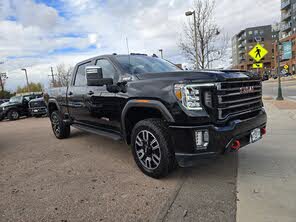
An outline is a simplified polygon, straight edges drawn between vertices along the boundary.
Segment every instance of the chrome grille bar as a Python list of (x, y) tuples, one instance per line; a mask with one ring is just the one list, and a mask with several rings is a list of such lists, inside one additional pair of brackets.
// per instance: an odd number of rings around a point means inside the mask
[(243, 115), (250, 112), (258, 111), (262, 106), (262, 85), (261, 80), (244, 80), (240, 81), (236, 81), (222, 82), (217, 84), (217, 103), (218, 119), (222, 120), (227, 118), (231, 116), (236, 116)]

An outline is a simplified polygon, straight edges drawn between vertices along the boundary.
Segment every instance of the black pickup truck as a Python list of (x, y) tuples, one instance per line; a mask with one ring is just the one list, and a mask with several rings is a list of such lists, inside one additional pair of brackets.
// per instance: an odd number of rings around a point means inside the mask
[(79, 63), (75, 66), (70, 83), (68, 87), (51, 89), (45, 96), (53, 131), (56, 137), (60, 139), (70, 137), (70, 126), (117, 140), (122, 140), (131, 145), (134, 158), (139, 168), (146, 174), (155, 178), (166, 176), (177, 164), (182, 167), (193, 165), (199, 158), (210, 158), (229, 151), (236, 151), (243, 146), (261, 139), (266, 132), (266, 123), (267, 119), (262, 100), (262, 84), (259, 76), (242, 71), (230, 70), (211, 71), (207, 70), (184, 71), (169, 62), (161, 59), (139, 54), (125, 55), (118, 55), (114, 54), (95, 57)]
[(20, 118), (22, 116), (28, 116), (32, 115), (30, 113), (28, 103), (29, 105), (30, 100), (42, 97), (42, 93), (25, 93), (27, 94), (18, 95), (10, 98), (10, 100), (0, 105), (0, 121), (6, 118), (10, 120), (16, 120)]

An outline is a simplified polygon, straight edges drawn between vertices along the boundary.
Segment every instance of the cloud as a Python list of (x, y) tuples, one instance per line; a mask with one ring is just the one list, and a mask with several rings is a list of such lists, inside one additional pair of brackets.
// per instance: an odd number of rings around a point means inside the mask
[[(130, 52), (157, 53), (160, 48), (164, 50), (164, 57), (181, 64), (186, 62), (177, 45), (182, 30), (182, 26), (189, 18), (185, 16), (184, 12), (191, 8), (193, 0), (122, 0), (118, 3), (118, 0), (58, 0), (54, 1), (42, 0), (35, 1), (31, 0), (4, 0), (0, 5), (0, 58), (6, 63), (0, 66), (1, 71), (8, 71), (9, 79), (6, 86), (13, 90), (18, 85), (23, 83), (23, 74), (19, 68), (27, 67), (31, 81), (41, 81), (48, 86), (50, 66), (55, 66), (59, 63), (74, 64), (82, 60), (96, 55), (117, 52), (115, 53), (127, 53), (126, 40), (128, 36)], [(215, 17), (223, 33), (228, 33), (230, 37), (245, 27), (270, 24), (280, 20), (280, 0), (254, 0), (246, 1), (218, 0), (216, 6)], [(216, 64), (218, 66), (227, 66), (229, 62), (227, 59)]]

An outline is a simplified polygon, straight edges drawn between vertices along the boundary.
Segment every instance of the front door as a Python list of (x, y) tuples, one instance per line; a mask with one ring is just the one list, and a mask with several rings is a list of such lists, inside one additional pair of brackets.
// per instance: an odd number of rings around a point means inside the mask
[[(98, 128), (102, 127), (105, 129), (109, 129), (115, 131), (120, 131), (120, 111), (119, 104), (117, 100), (116, 93), (109, 92), (106, 85), (102, 86), (87, 86), (87, 93), (85, 99), (85, 103), (88, 108), (89, 112), (89, 116), (88, 121), (93, 125), (97, 126)], [(112, 78), (115, 84), (118, 78), (118, 72), (113, 65), (111, 61), (106, 58), (100, 58), (95, 61), (95, 65), (101, 67), (103, 74), (103, 78)]]

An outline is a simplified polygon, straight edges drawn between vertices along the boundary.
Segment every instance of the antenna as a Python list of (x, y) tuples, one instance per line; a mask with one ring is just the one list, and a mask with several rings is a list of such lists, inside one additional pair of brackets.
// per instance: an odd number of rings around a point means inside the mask
[(126, 39), (126, 43), (127, 47), (128, 55), (130, 54), (128, 40), (127, 36)]
[(130, 53), (129, 48), (128, 39), (126, 36), (126, 42), (128, 54), (129, 62), (129, 69), (131, 66)]

